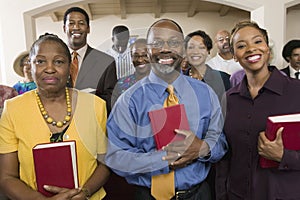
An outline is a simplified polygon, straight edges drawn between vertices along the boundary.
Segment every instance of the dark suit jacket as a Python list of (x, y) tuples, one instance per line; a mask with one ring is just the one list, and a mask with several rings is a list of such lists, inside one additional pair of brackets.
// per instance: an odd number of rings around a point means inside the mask
[(288, 66), (285, 68), (284, 68), (280, 70), (286, 74), (286, 75), (290, 77), (290, 73), (289, 66)]
[(92, 92), (106, 101), (108, 114), (111, 109), (111, 97), (114, 87), (117, 82), (116, 71), (116, 67), (114, 58), (109, 55), (105, 53), (88, 46), (87, 51), (83, 59), (82, 65), (81, 65), (75, 85), (75, 88), (81, 90), (91, 88), (96, 90), (96, 92)]

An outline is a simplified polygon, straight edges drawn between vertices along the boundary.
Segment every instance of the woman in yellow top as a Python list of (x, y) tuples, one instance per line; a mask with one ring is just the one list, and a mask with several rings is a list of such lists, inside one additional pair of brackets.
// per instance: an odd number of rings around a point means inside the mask
[[(105, 192), (102, 187), (107, 180), (110, 173), (108, 168), (101, 162), (106, 152), (106, 110), (105, 101), (91, 94), (81, 92), (75, 89), (66, 88), (71, 60), (70, 53), (65, 43), (55, 35), (45, 34), (38, 39), (32, 46), (30, 52), (30, 60), (32, 68), (32, 73), (38, 88), (13, 99), (6, 101), (0, 123), (0, 189), (9, 199), (19, 200), (17, 199), (57, 199), (61, 200), (72, 199), (77, 200), (92, 199), (97, 200), (101, 199), (105, 196)], [(47, 198), (37, 191), (32, 152), (32, 148), (37, 144), (51, 142), (66, 141), (69, 140), (76, 140), (79, 188), (72, 189), (62, 188), (54, 186), (44, 186), (45, 189), (56, 195)]]

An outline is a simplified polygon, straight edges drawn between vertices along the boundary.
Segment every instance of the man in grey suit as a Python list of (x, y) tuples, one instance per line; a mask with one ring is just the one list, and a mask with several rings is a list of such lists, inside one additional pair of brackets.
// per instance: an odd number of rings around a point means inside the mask
[(63, 29), (66, 34), (68, 39), (67, 43), (69, 47), (72, 54), (72, 59), (76, 54), (78, 65), (78, 72), (77, 76), (70, 78), (75, 80), (73, 85), (71, 79), (69, 84), (77, 89), (86, 91), (95, 94), (105, 100), (107, 104), (107, 110), (109, 114), (111, 107), (111, 98), (112, 92), (117, 81), (116, 72), (115, 62), (114, 58), (105, 53), (95, 49), (91, 47), (87, 44), (87, 36), (90, 32), (89, 17), (85, 10), (78, 7), (72, 7), (67, 10), (64, 15), (64, 20)]

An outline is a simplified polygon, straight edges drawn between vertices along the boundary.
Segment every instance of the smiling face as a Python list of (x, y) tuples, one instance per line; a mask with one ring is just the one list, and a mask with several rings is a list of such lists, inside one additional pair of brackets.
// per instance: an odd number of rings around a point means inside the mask
[(201, 66), (206, 64), (205, 63), (206, 59), (209, 53), (204, 43), (204, 41), (202, 37), (197, 35), (195, 36), (193, 36), (189, 41), (187, 45), (186, 52), (187, 59), (190, 64), (195, 67)]
[(232, 43), (234, 52), (234, 56), (237, 61), (242, 65), (245, 70), (250, 71), (257, 71), (262, 69), (263, 68), (267, 68), (270, 55), (270, 50), (265, 38), (261, 32), (256, 28), (249, 26), (245, 26), (247, 27), (242, 28), (235, 33), (232, 38)]
[(66, 56), (66, 51), (62, 45), (57, 42), (53, 41), (45, 40), (35, 46), (35, 54), (31, 56), (31, 61), (32, 71), (33, 77), (39, 89), (49, 92), (53, 92), (64, 91), (66, 84), (68, 79), (69, 73), (70, 62), (67, 54)]
[(132, 61), (136, 71), (136, 73), (141, 74), (148, 74), (150, 70), (149, 60), (147, 52), (147, 48), (146, 41), (142, 41), (144, 42), (136, 42), (132, 45), (131, 50)]
[(183, 35), (180, 31), (178, 27), (172, 22), (167, 20), (162, 20), (150, 28), (147, 39), (149, 45), (148, 49), (150, 57), (150, 61), (153, 67), (153, 71), (157, 74), (166, 75), (171, 73), (175, 71), (180, 72), (180, 65), (182, 60), (183, 50)]
[(220, 54), (225, 54), (230, 52), (230, 48), (229, 41), (230, 36), (229, 32), (228, 32), (224, 30), (225, 31), (222, 31), (218, 32), (215, 38), (215, 44), (216, 44)]
[(293, 50), (290, 57), (288, 57), (289, 62), (292, 68), (294, 68), (296, 70), (300, 70), (300, 48), (297, 48), (293, 49)]
[(82, 47), (87, 43), (87, 36), (90, 32), (90, 28), (88, 24), (87, 23), (85, 16), (82, 13), (78, 12), (72, 12), (68, 14), (66, 18), (66, 23), (63, 28), (65, 33), (67, 34), (68, 40), (68, 46), (70, 47), (74, 50), (80, 49)]

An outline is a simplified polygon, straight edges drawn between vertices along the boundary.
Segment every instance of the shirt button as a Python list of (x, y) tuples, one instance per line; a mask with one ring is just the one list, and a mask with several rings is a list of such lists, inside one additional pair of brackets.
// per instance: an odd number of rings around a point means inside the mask
[(247, 116), (248, 119), (251, 119), (251, 115), (249, 113)]

